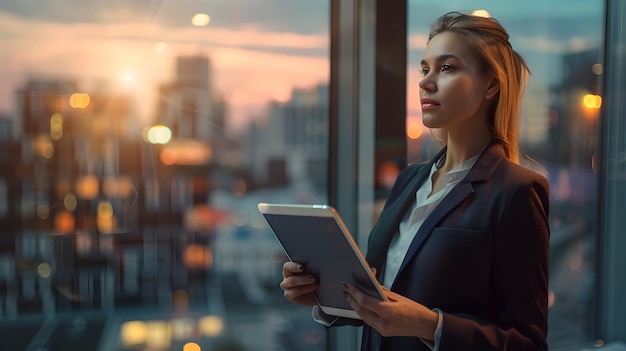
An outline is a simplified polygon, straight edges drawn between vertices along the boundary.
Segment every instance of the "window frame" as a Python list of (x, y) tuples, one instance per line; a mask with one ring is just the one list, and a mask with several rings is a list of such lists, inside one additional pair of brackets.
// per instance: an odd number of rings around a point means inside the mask
[[(406, 44), (407, 38), (406, 1), (387, 3), (374, 0), (331, 0), (331, 62), (329, 128), (329, 203), (338, 209), (362, 250), (366, 253), (368, 234), (374, 222), (376, 199), (375, 185), (377, 165), (386, 160), (406, 157), (405, 125), (406, 121)], [(328, 333), (327, 350), (356, 350), (360, 344), (361, 328), (331, 328)]]
[(623, 209), (626, 203), (626, 125), (623, 121), (626, 114), (626, 64), (624, 60), (626, 56), (623, 46), (626, 41), (626, 3), (620, 0), (606, 0), (605, 5), (605, 25), (603, 99), (601, 124), (599, 175), (600, 203), (598, 215), (599, 221), (599, 265), (598, 269), (600, 309), (598, 319), (598, 336), (605, 344), (619, 341), (626, 342), (626, 302), (623, 298), (626, 294), (626, 282), (623, 278), (623, 269), (626, 265), (626, 257), (622, 252), (626, 247), (626, 237), (623, 233), (626, 228), (626, 219), (623, 214)]

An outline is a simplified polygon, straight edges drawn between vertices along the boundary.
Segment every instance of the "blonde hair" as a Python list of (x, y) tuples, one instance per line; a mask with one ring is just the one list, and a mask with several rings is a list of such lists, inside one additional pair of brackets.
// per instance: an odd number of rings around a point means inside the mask
[(456, 12), (450, 12), (437, 19), (432, 26), (429, 36), (428, 41), (438, 34), (445, 32), (457, 33), (471, 47), (482, 66), (484, 73), (497, 81), (499, 86), (499, 91), (490, 108), (489, 124), (494, 141), (503, 147), (507, 158), (514, 162), (519, 164), (519, 122), (521, 111), (521, 104), (528, 76), (530, 72), (524, 60), (511, 46), (508, 33), (496, 19), (464, 14)]

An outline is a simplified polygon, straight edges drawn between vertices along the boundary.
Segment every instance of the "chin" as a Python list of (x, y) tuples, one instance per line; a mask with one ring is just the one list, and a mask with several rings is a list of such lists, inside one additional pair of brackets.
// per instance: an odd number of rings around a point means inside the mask
[(428, 128), (439, 128), (442, 126), (438, 126), (434, 121), (426, 119), (423, 119), (422, 122), (423, 125)]

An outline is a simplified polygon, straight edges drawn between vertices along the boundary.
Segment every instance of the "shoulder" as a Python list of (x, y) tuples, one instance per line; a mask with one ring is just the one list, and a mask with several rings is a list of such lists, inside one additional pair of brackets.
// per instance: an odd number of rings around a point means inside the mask
[(545, 173), (539, 173), (537, 169), (532, 169), (525, 165), (521, 165), (513, 162), (507, 159), (503, 159), (503, 160), (496, 169), (493, 177), (498, 180), (506, 183), (510, 186), (516, 185), (521, 186), (525, 185), (528, 186), (536, 186), (544, 188), (548, 190), (549, 186), (547, 176)]
[(505, 157), (503, 149), (498, 145), (491, 145), (481, 156), (468, 175), (466, 181), (470, 182), (476, 191), (480, 193), (506, 203), (515, 199), (522, 201), (525, 199), (532, 198), (536, 199), (546, 207), (548, 206), (549, 198), (549, 186), (545, 171), (542, 174), (536, 171), (540, 169), (539, 165), (526, 162), (523, 166), (511, 161)]
[(491, 180), (487, 182), (494, 192), (499, 193), (502, 199), (509, 199), (505, 201), (512, 209), (528, 208), (542, 208), (541, 212), (547, 216), (549, 209), (550, 197), (549, 182), (545, 175), (538, 172), (525, 166), (517, 164), (505, 159), (496, 169)]

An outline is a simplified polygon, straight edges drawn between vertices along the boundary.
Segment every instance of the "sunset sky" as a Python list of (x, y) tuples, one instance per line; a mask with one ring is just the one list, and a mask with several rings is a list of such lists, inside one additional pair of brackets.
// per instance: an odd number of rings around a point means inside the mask
[[(243, 21), (255, 9), (222, 8), (223, 14), (192, 1), (166, 1), (162, 2), (138, 1), (89, 2), (65, 1), (43, 2), (27, 0), (18, 8), (7, 11), (8, 4), (0, 4), (0, 45), (3, 53), (0, 57), (0, 111), (11, 113), (16, 89), (30, 78), (61, 79), (75, 79), (85, 91), (103, 88), (130, 92), (135, 98), (138, 117), (145, 124), (153, 120), (158, 85), (173, 80), (176, 55), (206, 55), (211, 59), (214, 76), (213, 83), (215, 90), (225, 98), (232, 114), (229, 120), (230, 128), (242, 128), (251, 115), (260, 115), (269, 100), (286, 101), (293, 87), (309, 87), (328, 81), (329, 69), (328, 56), (327, 7), (317, 4), (318, 9), (303, 5), (298, 11), (309, 18), (317, 16), (317, 28), (305, 22), (289, 31), (269, 21), (265, 24), (260, 11), (256, 21)], [(211, 21), (207, 27), (191, 26), (191, 18), (197, 11), (211, 14)], [(38, 11), (28, 8), (29, 3), (44, 6)]]
[[(242, 130), (251, 118), (261, 115), (270, 100), (286, 101), (294, 87), (311, 87), (329, 80), (329, 1), (305, 0), (97, 0), (89, 2), (70, 0), (42, 1), (38, 0), (0, 1), (0, 113), (11, 115), (14, 111), (15, 91), (31, 78), (74, 79), (84, 91), (103, 88), (126, 91), (134, 95), (140, 124), (149, 124), (154, 118), (158, 85), (173, 80), (175, 59), (179, 55), (206, 55), (211, 59), (214, 76), (213, 83), (215, 90), (225, 98), (231, 114), (226, 125), (233, 130)], [(425, 34), (430, 23), (438, 14), (448, 11), (456, 5), (459, 10), (472, 10), (481, 3), (488, 4), (490, 13), (505, 23), (511, 34), (514, 45), (530, 56), (529, 61), (538, 60), (544, 68), (556, 63), (545, 64), (546, 56), (597, 45), (593, 28), (602, 11), (601, 2), (588, 0), (527, 1), (522, 8), (511, 8), (511, 1), (448, 1), (444, 8), (427, 1), (410, 0), (409, 31), (410, 63), (419, 62), (416, 56), (425, 45)], [(415, 65), (409, 71), (409, 110), (419, 108), (411, 97), (416, 92), (418, 76)], [(195, 13), (208, 13), (211, 17), (210, 23), (203, 27), (192, 26), (191, 19)], [(423, 4), (428, 4), (428, 11), (421, 11)]]

